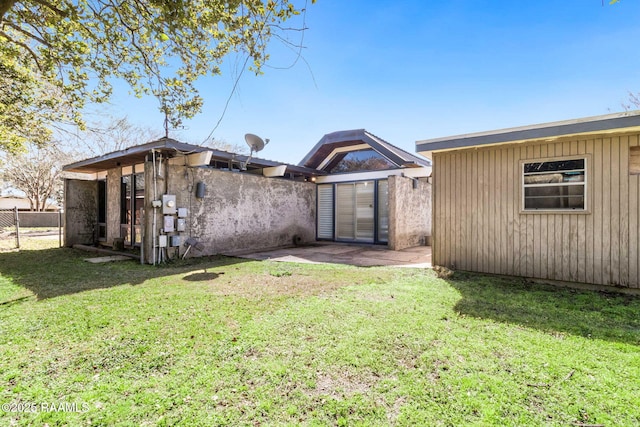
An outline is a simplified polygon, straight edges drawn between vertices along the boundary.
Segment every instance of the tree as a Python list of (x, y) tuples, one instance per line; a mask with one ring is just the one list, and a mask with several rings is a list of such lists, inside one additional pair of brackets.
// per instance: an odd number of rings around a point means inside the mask
[[(0, 148), (13, 152), (19, 150), (27, 140), (42, 146), (50, 140), (52, 133), (50, 124), (65, 121), (69, 110), (55, 88), (42, 81), (33, 78), (30, 72), (17, 60), (2, 61), (0, 63), (0, 115)], [(0, 47), (0, 51), (4, 48)]]
[(4, 182), (14, 188), (24, 192), (30, 203), (31, 211), (43, 211), (46, 207), (47, 201), (56, 196), (61, 190), (61, 182), (62, 165), (69, 157), (54, 144), (41, 148), (31, 143), (24, 152), (5, 156), (1, 176)]
[(78, 152), (78, 156), (83, 157), (91, 157), (101, 155), (110, 152), (122, 150), (130, 146), (141, 144), (158, 139), (162, 136), (162, 132), (146, 127), (139, 126), (130, 122), (127, 116), (121, 117), (109, 117), (105, 120), (92, 122), (84, 129), (72, 135), (62, 133), (57, 139), (65, 140), (66, 145)]
[[(0, 98), (0, 147), (16, 147), (29, 140), (42, 143), (48, 135), (38, 139), (19, 130), (37, 122), (32, 119), (43, 106), (64, 105), (65, 114), (53, 111), (51, 117), (39, 117), (48, 121), (67, 118), (82, 125), (81, 110), (89, 102), (105, 102), (111, 96), (113, 79), (125, 79), (136, 96), (151, 94), (158, 98), (161, 110), (176, 128), (181, 119), (191, 117), (200, 111), (203, 101), (193, 83), (201, 76), (221, 74), (220, 65), (227, 54), (238, 51), (246, 56), (245, 66), (251, 61), (250, 69), (258, 73), (268, 57), (267, 44), (273, 36), (287, 42), (286, 32), (303, 29), (283, 27), (283, 23), (303, 11), (290, 0), (0, 0), (0, 83), (12, 90)], [(12, 97), (24, 95), (16, 104)], [(21, 111), (29, 112), (24, 118), (19, 117)], [(24, 121), (16, 128), (14, 120)]]
[(623, 108), (628, 111), (634, 109), (640, 109), (640, 93), (637, 93), (629, 92), (629, 96), (628, 103), (624, 104), (623, 103)]
[[(141, 126), (131, 123), (126, 115), (122, 117), (110, 117), (106, 120), (95, 121), (87, 125), (85, 130), (72, 133), (62, 132), (56, 139), (65, 141), (66, 148), (74, 152), (73, 157), (92, 157), (115, 151), (119, 151), (134, 145), (142, 144), (159, 139), (164, 136), (164, 131), (155, 130), (149, 127)], [(244, 154), (247, 150), (245, 145), (233, 144), (221, 139), (208, 139), (204, 144), (194, 141), (184, 140), (178, 137), (181, 141), (193, 144), (240, 154)]]

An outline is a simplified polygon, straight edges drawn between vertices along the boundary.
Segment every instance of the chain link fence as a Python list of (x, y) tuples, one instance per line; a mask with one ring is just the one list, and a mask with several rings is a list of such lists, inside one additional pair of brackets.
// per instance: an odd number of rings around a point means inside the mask
[(19, 249), (20, 244), (19, 239), (18, 210), (14, 208), (15, 209), (0, 209), (0, 250), (6, 250)]
[(7, 251), (19, 249), (21, 240), (32, 237), (58, 239), (60, 248), (62, 245), (62, 212), (34, 212), (20, 211), (16, 208), (11, 209), (0, 209), (0, 251)]

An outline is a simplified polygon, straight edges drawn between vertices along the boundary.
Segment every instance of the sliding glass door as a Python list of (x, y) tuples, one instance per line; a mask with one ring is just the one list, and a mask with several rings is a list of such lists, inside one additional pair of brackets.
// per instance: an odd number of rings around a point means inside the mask
[(375, 181), (363, 181), (365, 182), (345, 183), (337, 184), (336, 209), (336, 240), (343, 240), (367, 242), (373, 242), (375, 235), (375, 211), (374, 207), (375, 197)]

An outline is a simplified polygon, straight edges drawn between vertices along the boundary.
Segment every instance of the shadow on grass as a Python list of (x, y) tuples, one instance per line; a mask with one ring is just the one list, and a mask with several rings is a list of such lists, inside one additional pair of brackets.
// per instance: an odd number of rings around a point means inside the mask
[[(0, 275), (15, 284), (31, 291), (40, 300), (97, 289), (108, 288), (125, 284), (136, 285), (150, 279), (205, 269), (246, 262), (250, 260), (220, 256), (193, 258), (178, 260), (158, 266), (142, 265), (136, 260), (94, 264), (83, 261), (96, 255), (82, 251), (66, 248), (54, 248), (56, 249), (28, 250), (0, 254)], [(202, 275), (198, 280), (212, 280), (218, 276), (214, 273), (192, 273)], [(21, 302), (22, 301), (0, 301), (0, 308)], [(191, 277), (192, 281), (199, 276)]]
[(640, 345), (640, 297), (628, 295), (578, 290), (554, 286), (531, 283), (523, 279), (498, 277), (492, 276), (457, 272), (447, 283), (459, 291), (462, 297), (455, 307), (456, 312), (464, 315), (510, 323), (540, 330), (553, 334), (563, 333), (597, 339)]

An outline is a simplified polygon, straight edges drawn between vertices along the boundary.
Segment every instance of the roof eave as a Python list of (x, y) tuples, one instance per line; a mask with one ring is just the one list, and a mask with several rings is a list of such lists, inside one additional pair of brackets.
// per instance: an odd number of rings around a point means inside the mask
[(583, 135), (625, 131), (640, 130), (640, 111), (635, 111), (566, 121), (492, 131), (425, 140), (416, 142), (416, 152), (430, 158), (432, 152), (468, 148), (530, 141), (532, 140), (551, 139), (576, 135)]
[(103, 171), (111, 168), (111, 162), (121, 163), (117, 166), (130, 166), (139, 162), (139, 157), (154, 150), (173, 150), (177, 152), (195, 152), (207, 150), (209, 148), (184, 143), (168, 138), (162, 138), (158, 140), (116, 151), (63, 166), (63, 171), (69, 172), (88, 173), (94, 173)]

